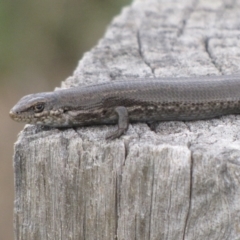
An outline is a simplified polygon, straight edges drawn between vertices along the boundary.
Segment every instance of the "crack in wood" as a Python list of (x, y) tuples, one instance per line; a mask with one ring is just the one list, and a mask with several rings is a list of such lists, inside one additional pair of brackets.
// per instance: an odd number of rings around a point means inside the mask
[(140, 30), (138, 30), (137, 33), (137, 39), (138, 47), (139, 55), (145, 64), (150, 68), (151, 72), (153, 75), (154, 76), (155, 76), (154, 69), (155, 68), (152, 68), (150, 63), (145, 59), (142, 47), (142, 45), (140, 37)]
[[(189, 193), (189, 204), (187, 213), (184, 227), (183, 234), (183, 240), (185, 240), (187, 229), (188, 224), (190, 216), (192, 204), (192, 196), (193, 180), (193, 159), (192, 152), (191, 152), (190, 167), (190, 176)], [(188, 150), (192, 151), (190, 149)]]
[(206, 38), (205, 40), (204, 38), (204, 47), (207, 54), (211, 62), (220, 73), (222, 73), (222, 69), (221, 66), (218, 65), (216, 61), (216, 60), (212, 54), (210, 50), (209, 44), (210, 38)]

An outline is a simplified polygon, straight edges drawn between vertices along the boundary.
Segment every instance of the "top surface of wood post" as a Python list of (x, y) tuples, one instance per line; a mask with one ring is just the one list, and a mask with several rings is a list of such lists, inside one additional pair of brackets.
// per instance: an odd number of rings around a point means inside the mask
[[(112, 141), (105, 141), (104, 135), (117, 126), (99, 126), (62, 130), (54, 129), (46, 131), (28, 124), (20, 135), (15, 147), (14, 165), (15, 169), (15, 240), (62, 239), (116, 239), (120, 240), (139, 239), (153, 240), (164, 239), (239, 239), (240, 227), (239, 183), (240, 179), (240, 116), (227, 116), (218, 119), (190, 122), (160, 122), (155, 131), (151, 131), (145, 123), (130, 125), (127, 133), (119, 139)], [(187, 76), (218, 75), (234, 73), (239, 70), (240, 54), (240, 20), (239, 15), (240, 1), (220, 0), (211, 1), (199, 0), (166, 1), (162, 0), (135, 0), (132, 5), (125, 8), (110, 24), (105, 35), (93, 49), (85, 54), (72, 76), (62, 83), (63, 88), (85, 85), (92, 83), (142, 77)]]

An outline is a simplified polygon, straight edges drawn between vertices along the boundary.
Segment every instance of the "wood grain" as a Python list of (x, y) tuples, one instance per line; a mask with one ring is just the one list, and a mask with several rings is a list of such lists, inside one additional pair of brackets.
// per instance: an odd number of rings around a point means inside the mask
[[(108, 131), (114, 130), (115, 126), (96, 126), (83, 128), (62, 130), (54, 129), (44, 130), (28, 124), (21, 133), (15, 146), (14, 164), (15, 172), (15, 240), (63, 239), (116, 239), (120, 240), (139, 239), (151, 240), (168, 239), (238, 239), (240, 232), (240, 206), (239, 202), (240, 190), (240, 116), (228, 116), (217, 119), (191, 122), (167, 122), (159, 123), (153, 132), (146, 123), (130, 125), (128, 132), (118, 140), (106, 141), (104, 137)], [(192, 0), (173, 1), (153, 0), (135, 0), (132, 5), (125, 8), (110, 24), (105, 35), (93, 49), (84, 55), (72, 76), (62, 83), (63, 88), (99, 82), (136, 77), (144, 77), (217, 75), (237, 72), (240, 61), (239, 31), (240, 21), (239, 15), (240, 1), (217, 1)]]

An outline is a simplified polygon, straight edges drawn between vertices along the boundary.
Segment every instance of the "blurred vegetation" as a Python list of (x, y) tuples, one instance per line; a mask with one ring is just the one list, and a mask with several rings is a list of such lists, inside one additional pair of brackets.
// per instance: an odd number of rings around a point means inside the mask
[(54, 0), (50, 1), (44, 0), (31, 1), (33, 0), (17, 1), (10, 0), (8, 1), (1, 1), (0, 6), (0, 29), (1, 33), (0, 38), (0, 68), (1, 70), (0, 83), (4, 84), (10, 76), (13, 81), (17, 81), (17, 86), (19, 81), (29, 81), (34, 77), (40, 80), (44, 78), (56, 80), (56, 76), (58, 77), (62, 75), (65, 77), (69, 76), (76, 66), (83, 53), (92, 47), (103, 34), (107, 25), (116, 14), (120, 11), (121, 7), (128, 4), (131, 0), (80, 0), (76, 1), (70, 0), (60, 1)]
[(1, 117), (0, 132), (1, 134), (0, 141), (0, 239), (13, 240), (13, 234), (13, 167), (12, 159), (13, 153), (13, 145), (16, 140), (18, 132), (22, 129), (24, 125), (11, 121), (8, 115), (9, 110), (16, 102), (22, 96), (30, 93), (44, 91), (49, 91), (53, 90), (55, 86), (60, 86), (60, 83), (72, 74), (83, 54), (85, 52), (91, 49), (103, 35), (107, 26), (111, 21), (112, 17), (118, 14), (122, 7), (129, 4), (130, 0), (56, 0), (31, 0), (19, 1), (9, 0), (0, 2), (0, 94), (0, 107)]

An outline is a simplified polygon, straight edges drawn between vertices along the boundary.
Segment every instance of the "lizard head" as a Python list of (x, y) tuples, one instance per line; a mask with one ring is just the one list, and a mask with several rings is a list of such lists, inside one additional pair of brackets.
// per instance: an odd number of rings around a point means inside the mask
[(33, 124), (46, 125), (50, 125), (53, 121), (54, 116), (56, 116), (61, 113), (60, 112), (59, 110), (54, 110), (54, 106), (56, 101), (54, 94), (50, 92), (45, 92), (47, 93), (42, 93), (32, 94), (25, 96), (19, 100), (19, 101), (11, 110), (9, 114), (12, 119), (16, 121), (28, 123)]

